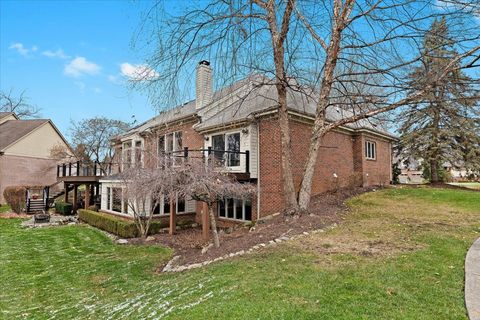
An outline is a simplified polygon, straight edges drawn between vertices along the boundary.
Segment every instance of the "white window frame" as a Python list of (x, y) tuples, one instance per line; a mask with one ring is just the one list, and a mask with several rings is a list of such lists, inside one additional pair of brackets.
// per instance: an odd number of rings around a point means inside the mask
[(368, 160), (376, 160), (376, 156), (377, 152), (376, 143), (375, 141), (366, 140), (365, 143), (365, 158)]
[[(129, 150), (130, 152), (130, 158), (128, 162), (130, 166), (133, 165), (132, 158), (133, 144), (133, 140), (127, 140), (122, 142), (122, 162), (121, 166), (122, 168), (122, 172), (125, 168), (125, 164), (127, 163), (127, 156)], [(127, 148), (127, 144), (130, 144), (129, 148), (128, 146)]]
[[(239, 136), (239, 148), (238, 152), (242, 152), (241, 150), (242, 142), (242, 135), (241, 131), (234, 131), (232, 132), (224, 133), (212, 134), (210, 138), (211, 142), (212, 151), (214, 152), (213, 137), (215, 136), (219, 136), (223, 135), (224, 137), (224, 147), (223, 151), (229, 151), (227, 150), (228, 144), (228, 138), (226, 137), (236, 134), (240, 135)], [(238, 165), (234, 166), (230, 166), (229, 163), (229, 156), (233, 153), (225, 152), (223, 157), (224, 162), (224, 166), (230, 168), (238, 168), (242, 166), (242, 158), (241, 153), (239, 153), (239, 160)]]
[[(234, 202), (233, 209), (233, 217), (235, 218), (229, 218), (228, 215), (226, 203), (227, 203), (227, 199), (231, 199), (233, 198), (224, 198), (223, 200), (225, 208), (225, 216), (221, 216), (220, 213), (220, 205), (217, 205), (217, 214), (219, 218), (229, 220), (242, 221), (252, 221), (253, 215), (253, 201), (250, 199), (233, 199)], [(236, 202), (238, 201), (242, 201), (242, 219), (238, 219), (234, 217), (236, 217), (236, 208), (237, 210)], [(250, 201), (251, 214), (251, 218), (250, 220), (246, 220), (245, 218), (246, 210), (246, 205), (245, 205), (247, 201)]]
[[(154, 216), (167, 216), (171, 213), (165, 213), (164, 210), (165, 201), (165, 197), (163, 196), (159, 204), (159, 207), (160, 209), (158, 214), (154, 214)], [(185, 203), (184, 207), (184, 211), (178, 212), (177, 210), (177, 214), (182, 214), (187, 213), (187, 200), (185, 197), (184, 203)], [(178, 200), (179, 198), (177, 194), (175, 205), (176, 203), (176, 208), (178, 211)]]
[[(179, 130), (179, 131), (170, 132), (162, 135), (159, 135), (157, 139), (157, 155), (161, 157), (160, 150), (160, 137), (163, 137), (164, 144), (163, 149), (163, 155), (167, 154), (169, 152), (176, 152), (172, 155), (177, 156), (181, 155), (182, 154), (178, 152), (183, 150), (183, 142), (184, 136), (183, 131)], [(168, 135), (172, 135), (173, 143), (173, 150), (168, 150), (167, 152), (167, 136), (170, 136)], [(182, 146), (180, 147), (179, 148), (178, 137), (179, 133), (181, 134), (182, 138)], [(176, 161), (173, 161), (174, 166)], [(177, 159), (175, 156), (173, 159)]]
[[(122, 187), (108, 186), (107, 188), (106, 186), (107, 198), (107, 211), (112, 212), (118, 214), (128, 214), (128, 207), (129, 206), (125, 207), (125, 200), (124, 191)], [(121, 199), (121, 212), (120, 212), (113, 210), (113, 189), (122, 189), (121, 194), (122, 192)]]
[(134, 165), (136, 165), (137, 159), (136, 155), (137, 149), (137, 145), (138, 141), (140, 144), (140, 163), (143, 168), (144, 157), (143, 152), (144, 147), (144, 143), (142, 140), (136, 139), (138, 140), (132, 140), (132, 147), (133, 151), (131, 155), (132, 156), (131, 163)]

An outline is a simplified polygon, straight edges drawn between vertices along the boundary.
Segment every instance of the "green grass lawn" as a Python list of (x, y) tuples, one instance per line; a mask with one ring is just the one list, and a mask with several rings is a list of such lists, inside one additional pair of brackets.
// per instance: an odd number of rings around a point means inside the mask
[(186, 272), (174, 274), (155, 274), (156, 266), (169, 259), (172, 253), (166, 249), (150, 246), (139, 247), (114, 245), (105, 235), (89, 227), (72, 226), (44, 229), (24, 230), (19, 227), (20, 220), (0, 219), (0, 319), (161, 319), (458, 319), (467, 319), (463, 297), (464, 257), (472, 241), (480, 235), (480, 193), (457, 190), (432, 189), (425, 187), (389, 189), (366, 194), (349, 201), (350, 212), (338, 228), (322, 234), (317, 234), (250, 255)]

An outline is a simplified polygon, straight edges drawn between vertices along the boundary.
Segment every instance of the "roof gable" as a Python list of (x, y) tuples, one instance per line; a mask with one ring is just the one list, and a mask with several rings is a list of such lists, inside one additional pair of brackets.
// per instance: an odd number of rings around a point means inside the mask
[(28, 134), (49, 121), (50, 120), (44, 119), (36, 119), (34, 120), (10, 120), (0, 124), (0, 151), (2, 151), (7, 147), (19, 140)]

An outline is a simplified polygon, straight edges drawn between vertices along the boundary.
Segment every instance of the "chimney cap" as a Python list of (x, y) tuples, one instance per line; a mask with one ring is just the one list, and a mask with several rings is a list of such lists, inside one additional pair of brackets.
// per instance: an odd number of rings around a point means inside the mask
[(210, 62), (206, 60), (203, 60), (199, 62), (199, 65), (204, 65), (209, 66), (210, 64)]

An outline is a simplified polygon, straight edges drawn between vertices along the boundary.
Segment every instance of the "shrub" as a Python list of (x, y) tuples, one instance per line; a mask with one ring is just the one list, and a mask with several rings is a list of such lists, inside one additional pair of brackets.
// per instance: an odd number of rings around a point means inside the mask
[(95, 205), (90, 205), (92, 206), (88, 206), (87, 209), (88, 210), (98, 212), (98, 207)]
[(9, 186), (4, 189), (3, 195), (7, 204), (11, 207), (12, 211), (17, 212), (15, 213), (20, 213), (25, 206), (25, 204), (26, 188), (22, 186)]
[(73, 205), (69, 203), (63, 202), (56, 202), (55, 205), (55, 211), (64, 215), (68, 215), (72, 214), (72, 211)]
[[(96, 212), (90, 210), (78, 209), (79, 219), (89, 224), (90, 225), (119, 236), (123, 238), (129, 238), (138, 237), (139, 233), (137, 227), (133, 221), (125, 220), (124, 219), (100, 212)], [(159, 230), (168, 226), (168, 222), (164, 221), (152, 221), (149, 230), (149, 234), (154, 234), (159, 232)]]

